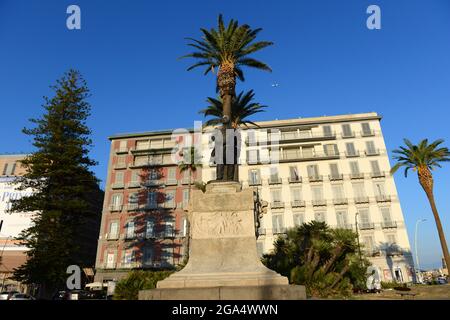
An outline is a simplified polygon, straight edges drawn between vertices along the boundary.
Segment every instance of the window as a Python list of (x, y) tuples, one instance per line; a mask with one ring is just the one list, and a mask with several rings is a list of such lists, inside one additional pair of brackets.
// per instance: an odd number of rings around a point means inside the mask
[(131, 192), (133, 193), (129, 193), (128, 200), (128, 204), (138, 204), (139, 200), (139, 193), (137, 192)]
[(175, 207), (175, 190), (169, 190), (171, 191), (166, 191), (165, 196), (165, 201), (166, 207), (171, 208)]
[(311, 130), (299, 130), (299, 138), (303, 139), (308, 138), (312, 137), (311, 136)]
[(115, 252), (107, 251), (106, 252), (105, 256), (106, 262), (106, 268), (110, 269), (115, 268), (115, 262), (116, 256)]
[(139, 150), (144, 150), (149, 149), (150, 146), (149, 141), (150, 140), (140, 140), (136, 142), (136, 149)]
[(128, 221), (126, 224), (126, 238), (133, 238), (135, 235), (135, 225), (134, 221)]
[(174, 222), (170, 221), (165, 223), (165, 233), (166, 237), (173, 237), (174, 235), (175, 228), (174, 227)]
[(113, 194), (112, 197), (111, 201), (111, 205), (113, 210), (120, 210), (120, 209), (122, 205), (123, 195), (121, 194)]
[(176, 183), (176, 168), (174, 167), (169, 167), (167, 170), (167, 183)]
[(283, 155), (283, 159), (296, 159), (300, 157), (299, 149), (295, 148), (286, 148), (288, 149), (284, 149), (282, 155)]
[(351, 161), (353, 162), (349, 162), (351, 173), (352, 176), (359, 176), (360, 174), (359, 165), (357, 161)]
[(270, 178), (269, 178), (271, 183), (277, 183), (279, 182), (278, 169), (275, 167), (270, 167)]
[(148, 156), (135, 156), (134, 161), (134, 165), (136, 166), (140, 166), (147, 165), (149, 162)]
[(313, 201), (322, 201), (323, 199), (323, 190), (322, 186), (311, 186), (312, 194)]
[(385, 197), (385, 190), (384, 183), (382, 182), (376, 182), (378, 183), (374, 183), (374, 189), (376, 197)]
[(184, 189), (183, 192), (183, 208), (187, 208), (189, 201), (189, 189)]
[(323, 133), (324, 137), (331, 137), (332, 135), (331, 126), (327, 125), (326, 125), (322, 127), (323, 129)]
[(375, 147), (374, 141), (366, 141), (366, 152), (368, 155), (372, 155), (377, 154), (377, 151)]
[(317, 165), (308, 165), (307, 168), (308, 175), (309, 179), (315, 179), (319, 178), (319, 170)]
[(282, 140), (286, 140), (295, 139), (297, 138), (297, 131), (289, 131), (285, 132), (282, 132), (281, 137)]
[(329, 165), (330, 167), (331, 178), (334, 179), (339, 179), (340, 177), (340, 175), (338, 165), (339, 164), (333, 163)]
[(295, 166), (291, 166), (290, 168), (289, 166), (290, 177), (290, 181), (299, 181), (300, 179), (299, 173), (298, 172), (298, 168)]
[(159, 178), (158, 171), (154, 169), (150, 170), (148, 177), (149, 180), (158, 180)]
[(362, 135), (366, 136), (368, 135), (372, 135), (372, 131), (370, 127), (370, 124), (368, 123), (361, 123), (362, 129)]
[(168, 247), (163, 247), (161, 251), (161, 262), (165, 265), (171, 265), (171, 261), (173, 261), (173, 259), (172, 248)]
[(248, 151), (248, 163), (253, 164), (259, 163), (258, 162), (258, 152), (260, 152), (256, 149), (252, 149)]
[(260, 182), (260, 171), (258, 169), (254, 169), (249, 171), (249, 184), (252, 185), (259, 184)]
[[(314, 155), (314, 148), (312, 147), (302, 147), (302, 154), (303, 158), (312, 158)], [(295, 149), (289, 149), (292, 150), (297, 150)]]
[(140, 180), (140, 176), (138, 171), (132, 171), (131, 176), (131, 183), (134, 184), (139, 184)]
[(325, 155), (330, 156), (335, 156), (339, 155), (338, 149), (336, 144), (326, 144), (325, 146), (324, 144), (324, 149)]
[(340, 228), (346, 228), (348, 224), (347, 212), (345, 211), (337, 211), (336, 214), (337, 227)]
[(277, 190), (279, 189), (275, 190), (271, 190), (270, 193), (271, 191), (272, 202), (275, 203), (280, 203), (281, 201), (281, 190)]
[(387, 243), (393, 245), (395, 245), (397, 243), (395, 234), (387, 234), (386, 237)]
[(188, 218), (184, 217), (182, 219), (181, 227), (182, 225), (181, 232), (181, 236), (184, 237), (186, 236), (187, 230), (187, 219)]
[(163, 140), (161, 139), (157, 139), (153, 140), (150, 140), (150, 147), (153, 148), (162, 148), (163, 146)]
[(373, 252), (374, 248), (374, 241), (372, 236), (364, 236), (363, 239), (363, 244), (365, 248), (368, 252)]
[(118, 230), (119, 225), (117, 221), (114, 221), (110, 223), (109, 234), (109, 238), (114, 239), (118, 237), (119, 228)]
[(342, 136), (345, 137), (351, 137), (353, 136), (353, 132), (352, 132), (350, 124), (343, 124), (342, 127)]
[(384, 207), (380, 209), (382, 214), (383, 222), (386, 226), (390, 226), (392, 222), (391, 217), (391, 215), (390, 208), (386, 207)]
[(14, 175), (15, 170), (16, 166), (16, 165), (15, 161), (14, 163), (5, 163), (3, 171), (3, 175), (10, 176)]
[(153, 252), (153, 248), (149, 247), (144, 247), (143, 258), (143, 262), (142, 260), (143, 265), (149, 266), (153, 264), (153, 260), (154, 255)]
[(346, 143), (346, 152), (347, 156), (356, 156), (357, 154), (354, 144), (355, 143), (349, 142), (351, 143)]
[(146, 238), (153, 238), (155, 236), (154, 227), (154, 223), (153, 219), (148, 219), (146, 222)]
[(126, 155), (119, 155), (121, 156), (117, 156), (117, 166), (120, 167), (125, 167), (126, 165)]
[(148, 192), (147, 204), (149, 208), (156, 208), (157, 204), (157, 193), (155, 192)]
[(327, 221), (325, 219), (325, 212), (321, 211), (316, 211), (314, 214), (314, 219), (319, 222), (323, 222)]
[(184, 183), (188, 183), (190, 178), (190, 171), (188, 170), (184, 171), (183, 170), (182, 177), (183, 175), (182, 179), (183, 184)]
[(343, 185), (339, 184), (337, 185), (332, 185), (332, 190), (334, 199), (338, 200), (342, 200), (346, 198), (345, 197)]
[(375, 175), (380, 175), (381, 173), (378, 161), (374, 160), (376, 161), (370, 161), (372, 173)]
[(295, 188), (291, 189), (291, 197), (292, 201), (300, 201), (302, 200), (301, 193), (301, 188)]
[(115, 172), (115, 184), (118, 185), (122, 185), (124, 181), (124, 172), (122, 171), (119, 171)]
[(294, 225), (296, 226), (300, 226), (301, 225), (305, 222), (304, 219), (304, 214), (302, 213), (294, 213), (293, 216)]
[(366, 197), (366, 191), (365, 193), (364, 183), (354, 183), (353, 185), (353, 189), (355, 198), (360, 199)]
[(279, 215), (273, 215), (272, 218), (273, 233), (275, 234), (278, 233), (282, 233), (284, 230), (284, 225), (283, 216), (278, 214)]
[(365, 208), (362, 208), (358, 210), (359, 215), (359, 219), (361, 227), (362, 228), (368, 227), (370, 224), (370, 220), (369, 209)]
[(123, 254), (123, 259), (122, 263), (126, 266), (129, 266), (133, 261), (134, 254), (134, 250), (128, 249), (129, 250), (125, 250)]
[(119, 144), (119, 151), (127, 151), (127, 140), (121, 140)]

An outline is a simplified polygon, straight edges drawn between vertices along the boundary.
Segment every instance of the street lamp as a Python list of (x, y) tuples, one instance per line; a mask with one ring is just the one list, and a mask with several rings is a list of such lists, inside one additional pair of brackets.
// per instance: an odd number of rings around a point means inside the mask
[(361, 250), (359, 238), (358, 225), (358, 220), (357, 218), (359, 213), (360, 212), (356, 211), (355, 216), (355, 226), (357, 237), (357, 241), (359, 256), (360, 264), (362, 267), (362, 261)]
[(417, 274), (419, 279), (418, 279), (421, 284), (422, 280), (420, 271), (420, 267), (418, 251), (417, 234), (418, 236), (418, 227), (420, 222), (424, 222), (428, 220), (425, 219), (419, 219), (416, 221), (415, 232), (415, 250), (417, 266)]

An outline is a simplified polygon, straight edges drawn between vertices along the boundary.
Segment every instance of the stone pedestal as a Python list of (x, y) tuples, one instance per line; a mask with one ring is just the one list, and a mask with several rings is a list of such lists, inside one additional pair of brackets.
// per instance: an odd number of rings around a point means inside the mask
[(288, 286), (288, 279), (267, 268), (261, 263), (257, 253), (255, 231), (253, 190), (249, 189), (241, 190), (240, 184), (236, 182), (212, 182), (207, 185), (205, 194), (199, 190), (193, 190), (188, 215), (191, 227), (190, 231), (191, 235), (189, 261), (182, 270), (157, 283), (157, 289), (141, 291), (139, 295), (139, 299), (191, 299), (195, 300), (210, 299), (296, 299), (305, 298), (305, 291), (303, 286)]

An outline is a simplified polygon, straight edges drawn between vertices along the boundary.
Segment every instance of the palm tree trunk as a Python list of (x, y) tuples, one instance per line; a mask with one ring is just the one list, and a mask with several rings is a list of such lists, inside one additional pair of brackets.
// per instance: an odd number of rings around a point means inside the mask
[(445, 263), (448, 270), (450, 267), (450, 257), (449, 252), (442, 225), (435, 202), (433, 191), (433, 178), (431, 173), (428, 168), (419, 168), (418, 174), (420, 183), (426, 194), (430, 204), (434, 217), (442, 249)]

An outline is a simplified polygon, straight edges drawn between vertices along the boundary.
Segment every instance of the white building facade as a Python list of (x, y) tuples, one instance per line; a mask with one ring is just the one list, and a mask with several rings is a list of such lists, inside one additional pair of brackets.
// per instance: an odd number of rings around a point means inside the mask
[[(263, 218), (257, 243), (260, 255), (270, 251), (277, 236), (285, 233), (287, 229), (314, 220), (323, 221), (332, 227), (349, 228), (358, 232), (363, 249), (376, 269), (382, 281), (412, 282), (414, 273), (412, 256), (405, 223), (394, 180), (390, 173), (390, 164), (380, 124), (381, 117), (376, 113), (358, 114), (257, 122), (259, 128), (254, 127), (242, 130), (239, 177), (243, 187), (251, 187), (258, 191), (262, 199), (269, 202), (268, 212)], [(204, 165), (202, 169), (202, 177), (205, 182), (215, 179), (215, 165)], [(209, 159), (211, 152), (210, 136), (206, 134), (202, 139), (204, 159)]]

